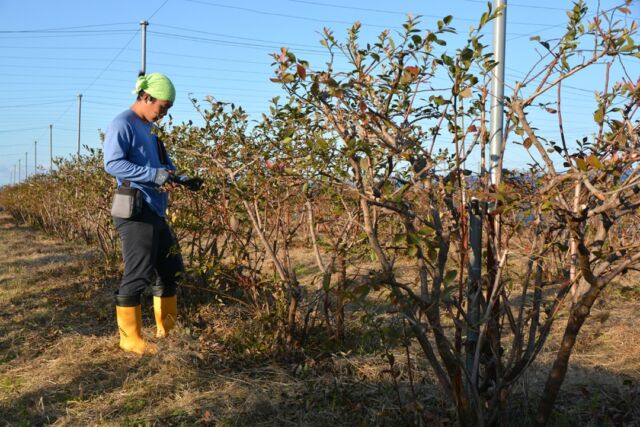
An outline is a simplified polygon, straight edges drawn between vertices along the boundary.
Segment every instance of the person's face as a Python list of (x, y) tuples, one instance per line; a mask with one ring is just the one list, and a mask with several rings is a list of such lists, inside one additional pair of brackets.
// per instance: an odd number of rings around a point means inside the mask
[(146, 97), (145, 97), (144, 102), (145, 112), (144, 114), (147, 121), (154, 122), (160, 121), (167, 113), (172, 106), (174, 104), (170, 101), (158, 100), (152, 100)]

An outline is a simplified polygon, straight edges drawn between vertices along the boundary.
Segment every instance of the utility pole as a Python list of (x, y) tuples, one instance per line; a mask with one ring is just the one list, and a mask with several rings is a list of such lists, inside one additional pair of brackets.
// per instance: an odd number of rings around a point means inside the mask
[(82, 94), (78, 94), (78, 120), (77, 141), (77, 154), (78, 158), (80, 156), (81, 138), (81, 110), (82, 98)]
[(506, 37), (506, 12), (507, 0), (494, 0), (494, 11), (501, 7), (501, 12), (494, 21), (493, 36), (493, 49), (494, 59), (498, 64), (492, 69), (491, 106), (490, 139), (490, 164), (489, 162), (491, 184), (495, 186), (499, 184), (501, 178), (502, 148), (503, 132), (504, 98), (505, 53)]
[[(473, 198), (468, 205), (469, 223), (468, 249), (469, 267), (469, 276), (467, 290), (467, 314), (468, 322), (466, 350), (466, 365), (469, 373), (472, 386), (477, 386), (479, 363), (476, 358), (479, 354), (477, 347), (479, 336), (478, 332), (481, 319), (485, 317), (486, 313), (481, 313), (481, 298), (483, 226), (484, 218), (488, 205), (486, 201), (482, 201)], [(493, 44), (494, 52), (494, 59), (498, 64), (492, 71), (491, 106), (489, 175), (490, 183), (494, 188), (500, 183), (501, 175), (504, 106), (503, 102), (504, 92), (506, 15), (507, 0), (494, 0), (494, 10), (500, 9), (500, 13), (494, 22)], [(491, 227), (488, 238), (500, 241), (500, 219), (498, 214), (490, 223)], [(490, 281), (493, 274), (490, 270), (495, 263), (494, 255), (488, 252), (487, 264)], [(485, 173), (481, 163), (481, 175)]]
[(146, 34), (147, 26), (149, 25), (148, 21), (142, 21), (140, 22), (142, 37), (142, 43), (141, 50), (142, 54), (141, 61), (141, 67), (140, 74), (143, 75), (146, 73)]
[(38, 140), (34, 141), (34, 175), (37, 174), (37, 141)]
[(25, 152), (25, 179), (29, 178), (28, 177), (28, 152)]
[(53, 125), (51, 123), (49, 126), (50, 133), (49, 131), (49, 139), (50, 157), (50, 164), (49, 171), (51, 174), (52, 170), (52, 129)]
[(18, 159), (18, 184), (21, 180), (21, 159)]

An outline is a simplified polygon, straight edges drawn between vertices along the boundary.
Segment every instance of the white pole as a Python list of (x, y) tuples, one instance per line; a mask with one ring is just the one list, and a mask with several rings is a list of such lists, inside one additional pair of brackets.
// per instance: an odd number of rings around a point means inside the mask
[(494, 185), (499, 185), (501, 174), (500, 168), (501, 166), (502, 154), (504, 103), (503, 104), (504, 92), (505, 58), (506, 12), (507, 0), (494, 0), (494, 9), (502, 7), (501, 12), (494, 22), (493, 41), (493, 48), (494, 58), (497, 64), (492, 73), (491, 104), (490, 141), (490, 160), (489, 164), (491, 183)]
[(51, 174), (52, 170), (52, 129), (53, 125), (51, 123), (49, 126), (50, 131), (49, 134), (49, 139), (50, 145), (49, 143), (50, 153), (50, 164), (49, 171)]
[(149, 25), (148, 21), (141, 21), (140, 23), (142, 35), (142, 43), (141, 50), (142, 54), (141, 61), (141, 68), (140, 72), (143, 76), (146, 72), (146, 34), (147, 34), (146, 30), (148, 25)]
[(77, 154), (78, 158), (80, 156), (81, 138), (81, 110), (82, 94), (78, 94), (78, 120), (77, 141)]

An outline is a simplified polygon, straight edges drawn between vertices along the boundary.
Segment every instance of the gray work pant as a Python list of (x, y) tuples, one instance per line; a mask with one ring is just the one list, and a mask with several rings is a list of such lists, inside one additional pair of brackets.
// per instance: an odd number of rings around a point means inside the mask
[(145, 288), (151, 285), (155, 276), (156, 282), (152, 288), (154, 296), (170, 297), (176, 294), (176, 285), (185, 269), (175, 235), (164, 218), (159, 216), (145, 203), (142, 212), (132, 219), (114, 218), (114, 222), (121, 239), (124, 264), (124, 274), (117, 295), (118, 305), (134, 306), (140, 304), (140, 296)]

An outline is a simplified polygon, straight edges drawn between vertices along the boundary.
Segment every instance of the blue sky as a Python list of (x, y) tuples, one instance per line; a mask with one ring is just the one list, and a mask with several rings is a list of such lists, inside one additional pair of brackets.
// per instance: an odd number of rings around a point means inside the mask
[[(447, 15), (454, 15), (453, 25), (463, 37), (486, 9), (486, 2), (481, 0), (422, 1), (290, 0), (257, 1), (253, 0), (131, 0), (90, 1), (0, 0), (0, 185), (10, 183), (12, 169), (21, 161), (23, 178), (26, 152), (28, 173), (34, 172), (34, 141), (38, 141), (37, 162), (45, 170), (49, 165), (49, 125), (53, 123), (53, 157), (71, 156), (76, 152), (78, 94), (82, 94), (81, 144), (100, 147), (98, 129), (104, 129), (114, 116), (128, 107), (133, 100), (132, 90), (141, 62), (140, 20), (149, 20), (147, 47), (147, 72), (159, 71), (169, 75), (177, 86), (177, 99), (171, 114), (177, 122), (198, 118), (189, 101), (189, 93), (199, 99), (209, 95), (241, 105), (256, 117), (265, 112), (272, 97), (281, 94), (279, 86), (269, 81), (273, 74), (270, 54), (286, 46), (310, 62), (312, 69), (321, 67), (326, 57), (318, 41), (323, 27), (332, 28), (339, 39), (344, 39), (345, 30), (357, 19), (363, 23), (362, 40), (373, 40), (384, 28), (399, 29), (407, 13), (423, 16), (421, 29), (434, 28), (437, 20)], [(538, 57), (532, 35), (550, 39), (560, 34), (566, 21), (565, 11), (573, 3), (564, 0), (518, 1), (509, 2), (507, 17), (506, 73), (508, 85), (522, 77)], [(603, 87), (604, 65), (596, 65), (590, 73), (571, 78), (563, 92), (565, 126), (570, 141), (592, 134), (596, 128), (591, 117), (595, 106), (593, 91)], [(539, 114), (535, 125), (552, 136), (556, 133), (556, 116)], [(521, 152), (508, 152), (509, 167), (523, 167), (528, 160)], [(640, 76), (640, 60), (625, 63), (630, 76)], [(620, 19), (640, 19), (640, 9), (636, 0), (630, 7), (632, 13)], [(622, 2), (603, 0), (600, 7), (609, 8)], [(491, 44), (490, 24), (484, 42)], [(588, 0), (587, 4), (595, 11), (596, 1)], [(452, 36), (448, 49), (458, 45)]]

